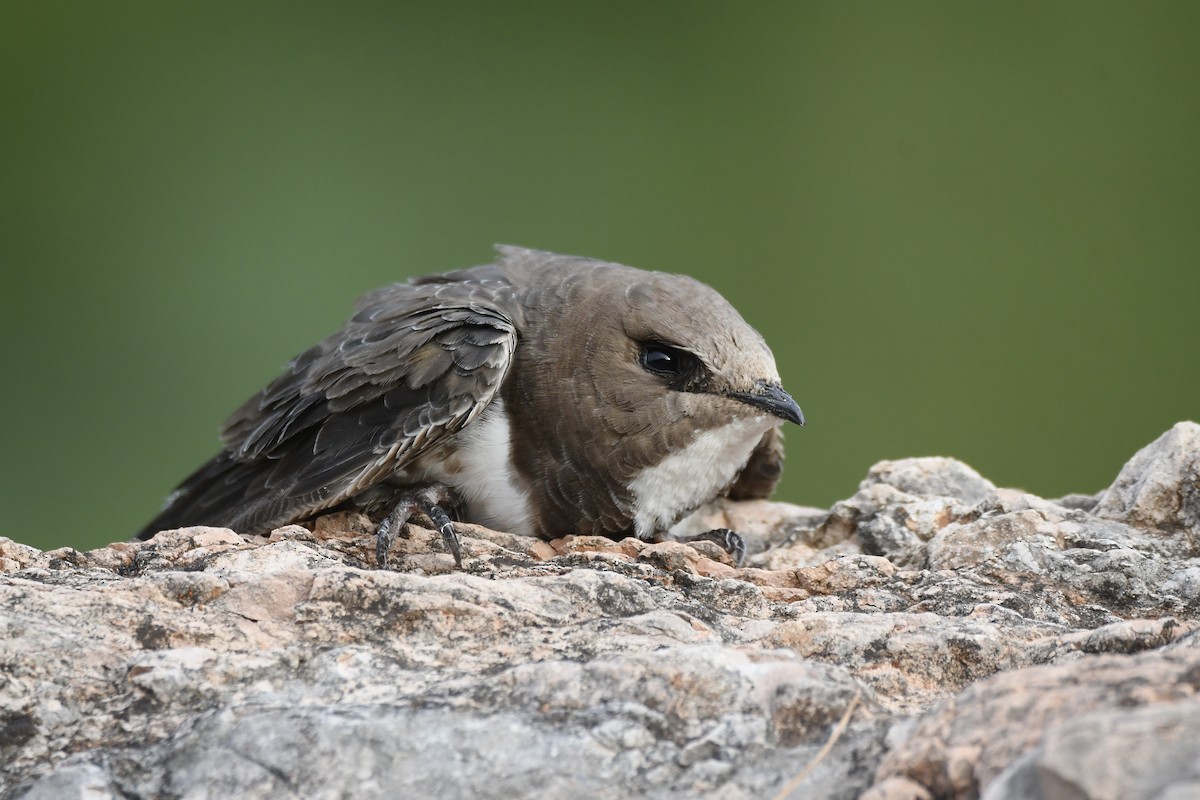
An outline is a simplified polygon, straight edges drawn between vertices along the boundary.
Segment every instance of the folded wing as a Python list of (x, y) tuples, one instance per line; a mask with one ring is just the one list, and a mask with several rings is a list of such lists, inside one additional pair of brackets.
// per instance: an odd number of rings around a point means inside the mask
[(353, 318), (338, 332), (292, 361), (287, 371), (234, 413), (222, 427), (225, 450), (195, 472), (171, 495), (160, 514), (137, 535), (144, 539), (164, 529), (193, 525), (226, 526), (243, 533), (264, 532), (338, 504), (391, 475), (418, 454), (469, 423), (491, 402), (509, 369), (516, 340), (511, 287), (504, 281), (466, 271), (441, 278), (387, 287), (363, 297)]

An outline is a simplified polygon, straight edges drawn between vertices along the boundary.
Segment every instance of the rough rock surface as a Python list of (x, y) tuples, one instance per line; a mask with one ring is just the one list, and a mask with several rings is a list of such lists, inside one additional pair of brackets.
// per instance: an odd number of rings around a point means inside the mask
[(7, 798), (675, 797), (758, 798), (1180, 798), (1200, 796), (1200, 428), (1183, 422), (1138, 453), (1102, 494), (1049, 500), (994, 486), (962, 463), (940, 457), (884, 462), (873, 467), (855, 495), (823, 513), (776, 503), (722, 504), (703, 523), (732, 525), (746, 534), (753, 552), (745, 568), (733, 568), (716, 548), (569, 537), (551, 544), (474, 527), (464, 530), (465, 569), (456, 572), (436, 533), (411, 525), (390, 570), (374, 570), (368, 522), (345, 514), (251, 538), (220, 529), (190, 528), (84, 553), (66, 549), (44, 552), (0, 538), (0, 796)]

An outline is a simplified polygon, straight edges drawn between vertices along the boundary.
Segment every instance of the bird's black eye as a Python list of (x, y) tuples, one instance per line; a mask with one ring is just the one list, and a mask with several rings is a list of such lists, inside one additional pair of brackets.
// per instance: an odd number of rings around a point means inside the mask
[(657, 342), (643, 342), (639, 349), (639, 363), (644, 370), (668, 380), (673, 384), (689, 380), (697, 375), (700, 370), (699, 360), (692, 354), (677, 348)]

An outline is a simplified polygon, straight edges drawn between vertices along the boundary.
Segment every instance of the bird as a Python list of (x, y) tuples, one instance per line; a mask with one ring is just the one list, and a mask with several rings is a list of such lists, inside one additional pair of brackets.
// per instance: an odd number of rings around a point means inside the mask
[(690, 276), (645, 270), (588, 258), (500, 245), (493, 263), (401, 282), (364, 294), (343, 327), (287, 364), (284, 372), (234, 412), (221, 426), (222, 451), (185, 479), (134, 539), (147, 540), (160, 531), (198, 525), (224, 527), (243, 534), (263, 533), (334, 510), (356, 508), (382, 517), (376, 535), (376, 563), (383, 568), (398, 531), (418, 511), (431, 519), (460, 569), (463, 561), (455, 521), (549, 540), (569, 534), (717, 542), (741, 562), (746, 544), (736, 532), (722, 529), (687, 536), (670, 533), (680, 520), (716, 498), (767, 498), (783, 472), (782, 424), (806, 422), (798, 404), (783, 388), (772, 352), (764, 340), (717, 291)]

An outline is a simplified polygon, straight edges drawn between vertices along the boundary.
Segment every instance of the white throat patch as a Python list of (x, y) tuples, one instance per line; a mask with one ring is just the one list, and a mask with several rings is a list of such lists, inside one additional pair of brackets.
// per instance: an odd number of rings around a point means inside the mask
[(754, 449), (767, 431), (779, 423), (777, 419), (762, 414), (740, 419), (721, 427), (700, 432), (685, 448), (668, 456), (656, 465), (645, 469), (637, 475), (630, 485), (635, 499), (634, 531), (640, 539), (650, 539), (656, 531), (666, 531), (683, 515), (690, 512), (729, 486), (747, 463)]

